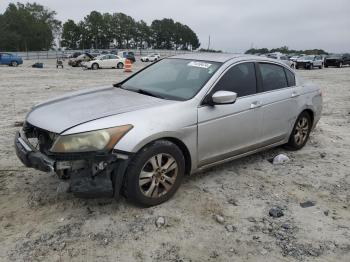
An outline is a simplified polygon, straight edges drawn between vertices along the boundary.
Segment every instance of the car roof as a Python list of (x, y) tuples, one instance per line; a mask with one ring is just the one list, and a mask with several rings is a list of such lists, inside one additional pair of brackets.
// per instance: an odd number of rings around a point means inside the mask
[(278, 62), (278, 63), (284, 65), (284, 64), (279, 62), (275, 59), (253, 55), (241, 54), (219, 53), (191, 53), (189, 54), (185, 54), (172, 56), (169, 58), (182, 59), (195, 60), (199, 60), (217, 62), (224, 63), (230, 60), (235, 60), (239, 61), (244, 60), (267, 61), (273, 62), (274, 63)]

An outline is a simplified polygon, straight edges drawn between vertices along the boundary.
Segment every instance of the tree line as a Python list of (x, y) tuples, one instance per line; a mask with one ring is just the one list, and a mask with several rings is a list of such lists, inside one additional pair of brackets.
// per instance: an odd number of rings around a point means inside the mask
[(56, 14), (57, 13), (35, 3), (29, 3), (25, 4), (18, 3), (16, 4), (10, 3), (4, 13), (0, 15), (0, 50), (16, 51), (47, 50), (52, 47), (55, 37), (59, 34), (62, 23), (55, 18)]
[(290, 49), (286, 46), (282, 46), (282, 47), (270, 49), (266, 48), (253, 48), (249, 49), (244, 53), (247, 54), (266, 54), (270, 53), (279, 52), (285, 54), (302, 55), (300, 54), (313, 55), (328, 55), (328, 53), (322, 49), (316, 49), (300, 50), (296, 50)]
[(62, 46), (72, 49), (85, 49), (89, 48), (102, 49), (106, 49), (112, 46), (119, 48), (146, 48), (150, 47), (158, 49), (183, 49), (181, 50), (197, 49), (200, 45), (197, 35), (190, 27), (179, 22), (175, 22), (171, 19), (165, 18), (161, 20), (154, 20), (149, 27), (144, 20), (137, 21), (130, 16), (123, 13), (106, 13), (102, 14), (96, 11), (92, 11), (89, 15), (85, 16), (83, 20), (77, 23), (72, 20), (69, 20), (63, 24), (62, 37)]
[(169, 49), (196, 50), (200, 45), (198, 38), (195, 32), (188, 26), (172, 19), (165, 18), (161, 20), (155, 20), (149, 25), (143, 20), (137, 21), (133, 18), (123, 13), (101, 13), (94, 10), (77, 23), (73, 20), (69, 20), (64, 23), (56, 19), (57, 13), (41, 5), (35, 3), (17, 4), (10, 3), (4, 13), (0, 15), (0, 50), (15, 51), (31, 51), (48, 50), (55, 47), (55, 39), (60, 39), (60, 46), (71, 49), (107, 49), (111, 47), (122, 48), (142, 48)]

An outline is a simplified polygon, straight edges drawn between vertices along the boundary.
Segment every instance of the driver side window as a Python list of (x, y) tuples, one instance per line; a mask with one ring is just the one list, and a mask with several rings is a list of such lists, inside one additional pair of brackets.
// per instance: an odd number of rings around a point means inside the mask
[(243, 63), (236, 65), (232, 67), (227, 71), (225, 73), (220, 79), (212, 91), (214, 92), (223, 90), (224, 91), (229, 91), (237, 93), (237, 97), (241, 97), (256, 94), (257, 90), (256, 76), (255, 71), (255, 65), (251, 62), (246, 62), (248, 63)]

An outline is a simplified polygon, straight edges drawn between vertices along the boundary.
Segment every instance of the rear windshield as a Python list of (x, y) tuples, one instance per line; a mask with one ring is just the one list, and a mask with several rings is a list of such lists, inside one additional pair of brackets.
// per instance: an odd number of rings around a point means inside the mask
[(123, 83), (122, 88), (132, 91), (136, 91), (144, 90), (160, 96), (166, 99), (183, 101), (190, 99), (196, 95), (204, 85), (208, 81), (221, 65), (221, 63), (208, 61), (202, 61), (182, 59), (163, 59), (142, 71), (130, 79)]

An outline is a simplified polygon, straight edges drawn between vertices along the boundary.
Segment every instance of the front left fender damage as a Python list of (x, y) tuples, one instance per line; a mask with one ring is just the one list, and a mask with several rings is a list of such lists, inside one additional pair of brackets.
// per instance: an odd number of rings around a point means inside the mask
[(29, 141), (24, 132), (17, 132), (14, 143), (17, 156), (25, 166), (46, 172), (55, 172), (60, 179), (68, 180), (70, 185), (68, 191), (79, 197), (89, 198), (104, 197), (112, 197), (119, 198), (120, 193), (124, 178), (125, 171), (129, 160), (129, 155), (113, 152), (95, 152), (79, 154), (48, 154), (39, 148), (35, 148)]

